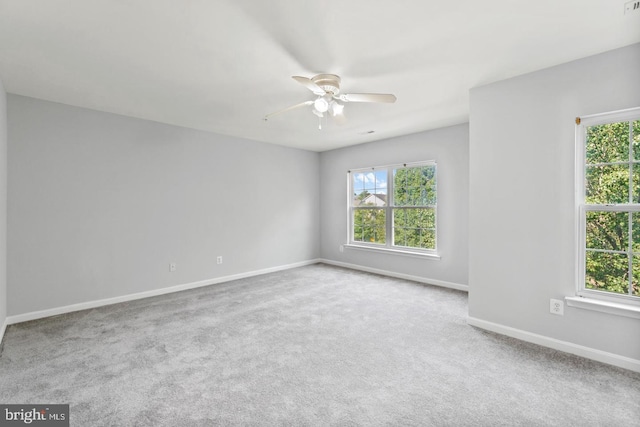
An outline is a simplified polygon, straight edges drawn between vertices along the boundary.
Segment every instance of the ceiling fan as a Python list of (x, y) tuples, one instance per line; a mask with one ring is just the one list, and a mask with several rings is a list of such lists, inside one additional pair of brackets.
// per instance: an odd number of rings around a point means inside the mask
[[(349, 102), (393, 103), (396, 101), (396, 96), (392, 94), (382, 94), (368, 93), (346, 94), (340, 93), (340, 85), (341, 79), (339, 76), (331, 74), (319, 74), (311, 78), (299, 76), (292, 76), (293, 79), (307, 88), (317, 96), (314, 100), (309, 100), (266, 115), (263, 119), (266, 121), (273, 116), (302, 107), (312, 105), (312, 112), (321, 119), (327, 114), (334, 118), (339, 124), (345, 121), (343, 113), (344, 103)], [(321, 129), (321, 120), (318, 128)]]

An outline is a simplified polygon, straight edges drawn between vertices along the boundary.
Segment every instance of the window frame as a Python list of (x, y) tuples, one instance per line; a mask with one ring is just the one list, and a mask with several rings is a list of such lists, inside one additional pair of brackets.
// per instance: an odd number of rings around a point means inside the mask
[[(629, 294), (619, 294), (612, 292), (587, 288), (585, 283), (586, 271), (586, 218), (588, 212), (611, 212), (630, 213), (629, 220), (631, 222), (631, 214), (640, 213), (640, 203), (596, 204), (586, 204), (586, 172), (587, 168), (586, 147), (587, 128), (594, 126), (620, 122), (640, 120), (640, 107), (585, 116), (576, 119), (575, 144), (576, 144), (575, 189), (576, 222), (577, 226), (576, 237), (577, 242), (576, 247), (576, 297), (600, 301), (616, 305), (640, 307), (640, 297)], [(640, 161), (633, 160), (632, 141), (630, 140), (629, 160), (618, 163), (633, 164)], [(629, 247), (625, 253), (633, 258), (632, 239), (629, 239)], [(576, 300), (568, 300), (570, 305), (580, 306)], [(632, 192), (632, 185), (628, 191)]]
[[(439, 184), (437, 162), (432, 160), (403, 163), (353, 169), (347, 171), (347, 240), (346, 247), (357, 249), (361, 249), (409, 256), (426, 257), (434, 259), (440, 259), (438, 251), (438, 231), (439, 227), (438, 202)], [(435, 167), (435, 205), (423, 205), (434, 210), (434, 231), (435, 245), (434, 249), (419, 248), (394, 245), (393, 231), (394, 233), (393, 215), (394, 209), (403, 209), (407, 206), (396, 206), (394, 199), (394, 170), (408, 168), (431, 166)], [(353, 197), (355, 193), (353, 176), (357, 173), (377, 172), (386, 171), (387, 187), (387, 199), (384, 207), (358, 208), (353, 205)], [(385, 209), (385, 243), (373, 243), (354, 240), (354, 213), (356, 209), (377, 209)]]

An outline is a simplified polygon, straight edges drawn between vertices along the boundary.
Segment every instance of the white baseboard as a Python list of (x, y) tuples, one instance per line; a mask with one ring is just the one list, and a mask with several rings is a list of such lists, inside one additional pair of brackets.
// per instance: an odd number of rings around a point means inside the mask
[(633, 359), (627, 357), (556, 339), (491, 322), (471, 317), (467, 317), (467, 322), (469, 325), (504, 335), (521, 340), (568, 353), (626, 369), (640, 373), (640, 360)]
[(414, 281), (426, 284), (429, 284), (468, 292), (468, 285), (459, 284), (440, 280), (424, 278), (423, 277), (394, 272), (385, 270), (372, 268), (358, 265), (325, 259), (321, 259), (318, 261), (327, 264), (351, 269), (373, 273), (391, 277)]
[[(6, 317), (5, 325), (9, 325), (43, 318), (63, 314), (115, 304), (130, 301), (167, 294), (192, 289), (221, 283), (265, 274), (309, 265), (319, 263), (320, 259), (315, 259), (306, 261), (232, 275), (189, 283), (158, 289), (115, 297), (91, 301), (59, 307), (38, 311), (15, 315)], [(4, 334), (4, 327), (2, 330)]]

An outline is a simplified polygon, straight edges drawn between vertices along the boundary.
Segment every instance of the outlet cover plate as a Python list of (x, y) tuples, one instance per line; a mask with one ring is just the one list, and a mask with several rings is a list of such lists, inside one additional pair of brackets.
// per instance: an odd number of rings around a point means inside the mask
[(625, 3), (624, 6), (624, 13), (625, 15), (632, 12), (640, 12), (640, 0), (633, 0), (635, 1), (630, 1)]
[(552, 314), (559, 315), (563, 315), (564, 313), (564, 301), (562, 300), (554, 299), (550, 299), (550, 313)]

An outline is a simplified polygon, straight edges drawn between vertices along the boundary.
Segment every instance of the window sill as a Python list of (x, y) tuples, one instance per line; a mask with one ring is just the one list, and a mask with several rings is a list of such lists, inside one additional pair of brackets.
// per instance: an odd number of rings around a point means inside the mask
[(440, 260), (441, 257), (435, 253), (418, 252), (407, 250), (393, 249), (376, 247), (363, 245), (351, 244), (345, 244), (344, 247), (350, 249), (362, 250), (367, 251), (382, 253), (386, 253), (396, 255), (413, 257), (434, 260)]
[(568, 306), (601, 312), (621, 316), (628, 317), (636, 319), (640, 319), (640, 307), (624, 304), (583, 297), (574, 296), (572, 297), (565, 297), (565, 300)]

